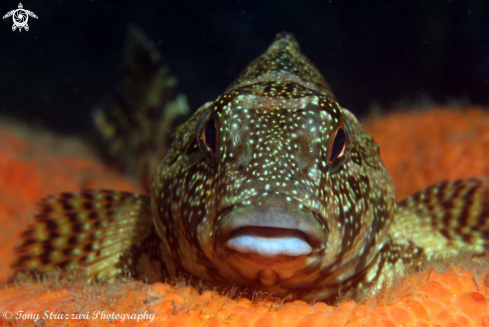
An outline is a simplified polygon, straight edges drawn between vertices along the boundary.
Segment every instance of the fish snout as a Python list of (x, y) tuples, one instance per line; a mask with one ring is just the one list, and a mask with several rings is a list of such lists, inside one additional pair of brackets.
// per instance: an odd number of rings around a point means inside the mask
[(314, 215), (306, 211), (298, 209), (273, 208), (263, 208), (252, 206), (239, 206), (226, 212), (216, 227), (216, 240), (226, 248), (245, 254), (257, 254), (264, 257), (273, 257), (281, 255), (296, 257), (310, 254), (318, 251), (326, 246), (327, 230)]

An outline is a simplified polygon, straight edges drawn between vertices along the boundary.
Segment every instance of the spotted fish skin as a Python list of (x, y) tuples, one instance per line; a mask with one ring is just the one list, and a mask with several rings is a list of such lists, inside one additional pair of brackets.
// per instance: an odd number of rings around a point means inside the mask
[[(354, 283), (377, 255), (385, 241), (395, 208), (394, 188), (379, 156), (378, 147), (362, 128), (353, 115), (339, 106), (326, 82), (309, 60), (302, 55), (296, 42), (290, 34), (280, 35), (265, 54), (253, 62), (219, 98), (201, 108), (178, 132), (175, 140), (181, 140), (177, 151), (170, 153), (156, 171), (152, 194), (156, 225), (161, 228), (160, 235), (169, 242), (166, 250), (177, 264), (194, 275), (221, 283), (233, 282), (265, 290), (272, 289), (280, 295), (307, 292), (316, 297), (332, 296), (341, 287)], [(277, 208), (306, 211), (314, 218), (322, 235), (312, 254), (305, 256), (260, 257), (256, 254), (245, 254), (226, 248), (219, 238), (219, 225), (226, 211), (244, 207), (251, 208)], [(203, 160), (197, 143), (198, 123), (203, 115), (213, 116), (220, 132), (214, 168)], [(346, 152), (339, 162), (330, 162), (328, 152), (336, 132), (341, 125), (349, 132)]]
[[(176, 130), (171, 147), (156, 169), (149, 196), (92, 191), (52, 197), (35, 219), (36, 224), (24, 236), (13, 265), (14, 272), (23, 269), (45, 271), (57, 266), (73, 267), (73, 254), (78, 253), (76, 265), (87, 267), (93, 276), (113, 276), (129, 272), (137, 278), (155, 282), (181, 274), (202, 279), (210, 286), (227, 287), (235, 285), (292, 299), (325, 300), (336, 297), (339, 290), (377, 288), (433, 253), (456, 252), (466, 246), (473, 247), (478, 255), (488, 250), (489, 199), (486, 183), (477, 179), (439, 183), (397, 204), (393, 184), (380, 158), (378, 146), (349, 111), (338, 104), (328, 84), (314, 66), (301, 52), (292, 34), (281, 33), (265, 53), (250, 64), (222, 95), (201, 107), (191, 118)], [(121, 245), (112, 252), (99, 252), (107, 247), (99, 241), (107, 235), (118, 235)], [(107, 223), (104, 230), (87, 219), (87, 215)], [(130, 226), (125, 237), (117, 234), (121, 226)], [(49, 230), (54, 238), (64, 238), (64, 242), (56, 242), (45, 236)], [(81, 219), (85, 222), (82, 229), (60, 227), (77, 225)], [(63, 248), (63, 255), (54, 256), (55, 248)], [(98, 198), (101, 205), (85, 205)]]

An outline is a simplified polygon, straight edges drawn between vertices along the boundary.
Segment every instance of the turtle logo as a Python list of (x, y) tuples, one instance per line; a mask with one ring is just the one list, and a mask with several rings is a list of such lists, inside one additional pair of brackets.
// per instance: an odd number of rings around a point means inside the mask
[(7, 18), (11, 16), (13, 17), (13, 20), (12, 31), (16, 31), (17, 27), (20, 33), (23, 27), (27, 32), (29, 29), (29, 27), (27, 23), (28, 21), (28, 17), (30, 16), (37, 19), (38, 18), (33, 12), (23, 9), (23, 7), (22, 3), (19, 3), (18, 8), (9, 12), (3, 16), (3, 19)]

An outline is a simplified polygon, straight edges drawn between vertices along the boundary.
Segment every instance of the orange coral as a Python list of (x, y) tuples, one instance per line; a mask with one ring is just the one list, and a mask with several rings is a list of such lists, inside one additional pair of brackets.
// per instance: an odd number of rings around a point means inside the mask
[[(417, 326), (489, 326), (488, 271), (483, 269), (470, 271), (457, 267), (443, 274), (432, 270), (406, 277), (393, 288), (362, 303), (346, 301), (335, 307), (320, 303), (310, 304), (300, 301), (285, 303), (270, 299), (251, 301), (246, 299), (234, 300), (211, 291), (199, 294), (194, 288), (157, 283), (153, 285), (136, 282), (97, 286), (92, 286), (79, 282), (10, 286), (0, 292), (0, 312), (39, 314), (43, 318), (43, 310), (56, 314), (89, 314), (88, 319), (48, 319), (42, 322), (50, 325), (75, 326), (100, 325), (169, 326)], [(489, 166), (487, 162), (489, 151), (489, 113), (477, 107), (458, 111), (441, 108), (423, 112), (396, 112), (366, 124), (366, 128), (381, 145), (381, 154), (397, 188), (398, 197), (402, 199), (420, 189), (441, 180), (478, 176), (489, 178)], [(94, 154), (78, 140), (59, 139), (48, 133), (39, 131), (34, 133), (17, 125), (0, 125), (0, 197), (0, 216), (5, 227), (1, 236), (4, 255), (0, 262), (0, 278), (5, 276), (14, 237), (25, 224), (25, 218), (39, 198), (53, 192), (77, 190), (81, 187), (98, 187), (129, 190), (138, 190), (135, 186), (109, 170), (96, 160)], [(35, 321), (27, 319), (0, 320), (0, 325), (32, 326)], [(154, 314), (153, 319), (137, 320), (137, 313), (149, 315)], [(136, 314), (122, 321), (122, 316), (109, 316), (113, 314)], [(106, 316), (93, 319), (96, 311), (105, 311)]]

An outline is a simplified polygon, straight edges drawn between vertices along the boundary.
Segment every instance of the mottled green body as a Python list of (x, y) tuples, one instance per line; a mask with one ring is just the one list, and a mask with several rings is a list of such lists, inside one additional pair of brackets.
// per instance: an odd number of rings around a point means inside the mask
[[(160, 234), (168, 240), (167, 250), (177, 264), (193, 275), (220, 283), (232, 282), (264, 289), (272, 288), (281, 295), (309, 292), (314, 288), (314, 297), (330, 296), (340, 288), (356, 282), (379, 252), (386, 239), (395, 208), (394, 188), (378, 154), (378, 147), (350, 113), (336, 103), (327, 84), (311, 63), (301, 54), (297, 45), (289, 34), (279, 37), (266, 53), (254, 62), (217, 100), (202, 107), (176, 134), (177, 143), (157, 171), (153, 187), (154, 210), (157, 214), (157, 227), (161, 226)], [(310, 256), (262, 258), (255, 254), (244, 254), (228, 249), (218, 240), (216, 227), (224, 212), (241, 207), (267, 207), (304, 210), (312, 214), (322, 229), (324, 238)], [(215, 167), (211, 167), (202, 157), (196, 142), (197, 123), (207, 109), (215, 116), (220, 133)], [(344, 162), (334, 167), (328, 160), (328, 149), (335, 132), (342, 124), (346, 126), (350, 142)]]
[[(104, 235), (95, 235), (97, 228), (87, 217), (83, 230), (65, 229), (65, 234), (84, 233), (88, 235), (59, 243), (57, 247), (69, 248), (61, 259), (52, 256), (52, 242), (33, 231), (25, 233), (14, 267), (32, 270), (47, 270), (57, 265), (72, 266), (73, 249), (93, 255), (81, 257), (75, 264), (87, 267), (94, 276), (123, 274), (127, 270), (133, 276), (153, 282), (181, 274), (202, 279), (210, 286), (226, 287), (234, 285), (304, 300), (329, 299), (337, 295), (339, 289), (377, 287), (434, 252), (447, 253), (469, 246), (480, 254), (487, 250), (489, 197), (482, 181), (474, 180), (438, 184), (397, 205), (393, 184), (381, 160), (377, 145), (349, 111), (339, 105), (326, 82), (310, 61), (301, 54), (298, 44), (290, 34), (279, 34), (267, 52), (250, 64), (229, 88), (213, 102), (204, 105), (175, 132), (172, 145), (155, 172), (150, 198), (122, 193), (101, 193), (93, 191), (56, 197), (36, 219), (44, 228), (59, 231), (62, 219), (70, 226), (77, 224), (82, 209), (96, 213), (93, 219), (109, 221), (108, 230), (121, 231), (120, 225), (125, 226), (124, 235), (113, 232), (120, 241), (120, 247), (105, 255), (92, 245)], [(52, 208), (59, 208), (66, 218), (50, 216)], [(85, 205), (98, 197), (102, 204), (98, 207)], [(50, 247), (35, 244), (49, 243)]]

